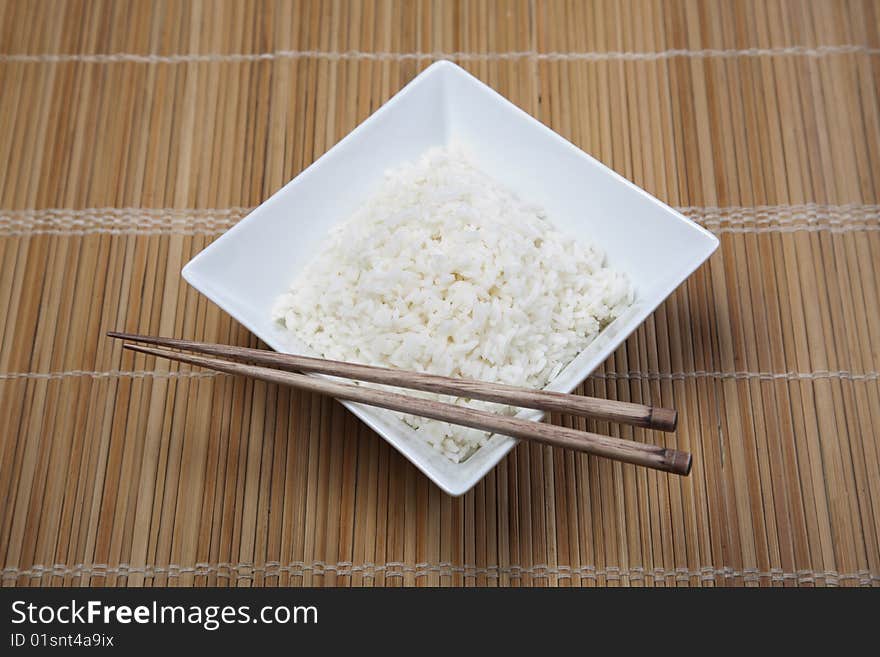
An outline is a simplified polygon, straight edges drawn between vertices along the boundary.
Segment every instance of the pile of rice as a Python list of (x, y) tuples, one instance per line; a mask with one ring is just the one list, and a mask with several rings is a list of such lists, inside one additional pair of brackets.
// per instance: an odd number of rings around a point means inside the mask
[[(275, 304), (272, 316), (322, 357), (539, 388), (546, 385), (616, 317), (634, 300), (627, 276), (604, 266), (604, 254), (592, 244), (577, 243), (556, 231), (541, 209), (528, 204), (472, 165), (461, 146), (428, 150), (418, 161), (387, 172), (385, 181), (352, 217), (333, 231), (327, 244)], [(489, 433), (396, 412), (421, 438), (455, 462), (462, 461), (488, 440)], [(406, 391), (468, 406), (512, 413), (516, 410), (479, 401)]]

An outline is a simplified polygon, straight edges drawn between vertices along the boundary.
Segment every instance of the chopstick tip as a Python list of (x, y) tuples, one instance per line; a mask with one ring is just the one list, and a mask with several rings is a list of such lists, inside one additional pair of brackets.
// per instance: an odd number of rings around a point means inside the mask
[(678, 415), (677, 411), (673, 409), (663, 408), (652, 408), (650, 416), (650, 424), (652, 428), (670, 432), (675, 431), (677, 427)]
[(693, 456), (688, 452), (671, 449), (667, 449), (665, 452), (667, 467), (661, 468), (669, 472), (683, 476), (687, 476), (690, 474), (693, 462)]
[(125, 349), (142, 353), (156, 355), (161, 355), (161, 351), (152, 348), (137, 344), (123, 343), (123, 349)]

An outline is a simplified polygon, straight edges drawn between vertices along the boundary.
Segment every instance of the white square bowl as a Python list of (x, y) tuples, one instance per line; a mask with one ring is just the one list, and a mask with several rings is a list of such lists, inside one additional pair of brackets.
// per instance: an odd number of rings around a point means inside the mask
[[(595, 160), (453, 63), (441, 60), (428, 68), (319, 159), (195, 257), (182, 270), (186, 280), (275, 350), (315, 356), (306, 345), (288, 337), (270, 316), (271, 307), (321, 246), (332, 226), (348, 218), (379, 184), (386, 170), (414, 160), (429, 148), (457, 141), (466, 144), (477, 166), (530, 202), (543, 207), (557, 227), (574, 239), (584, 236), (606, 251), (610, 266), (628, 273), (636, 289), (636, 303), (610, 325), (546, 387), (552, 390), (570, 392), (614, 351), (645, 318), (717, 248), (718, 241), (713, 235)], [(396, 448), (449, 495), (461, 495), (471, 488), (514, 447), (515, 439), (497, 435), (463, 463), (453, 463), (418, 439), (414, 431), (387, 411), (347, 402), (342, 403)], [(540, 419), (540, 411), (523, 411), (521, 417)]]

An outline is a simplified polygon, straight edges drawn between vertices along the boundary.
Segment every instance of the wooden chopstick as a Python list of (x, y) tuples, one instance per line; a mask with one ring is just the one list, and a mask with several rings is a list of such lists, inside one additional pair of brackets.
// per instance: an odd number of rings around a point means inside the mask
[(563, 448), (571, 449), (681, 475), (689, 474), (691, 467), (691, 455), (685, 452), (592, 433), (505, 416), (431, 400), (410, 397), (392, 392), (337, 382), (279, 370), (170, 351), (138, 345), (124, 344), (124, 348), (143, 353), (200, 366), (231, 374), (238, 374), (278, 384), (292, 386), (345, 400), (412, 414)]
[(500, 403), (521, 407), (583, 416), (664, 431), (674, 431), (677, 424), (676, 410), (638, 404), (486, 382), (301, 356), (256, 349), (170, 338), (155, 337), (111, 331), (108, 336), (122, 339), (218, 356), (234, 360), (256, 363), (294, 372), (313, 372), (411, 389)]

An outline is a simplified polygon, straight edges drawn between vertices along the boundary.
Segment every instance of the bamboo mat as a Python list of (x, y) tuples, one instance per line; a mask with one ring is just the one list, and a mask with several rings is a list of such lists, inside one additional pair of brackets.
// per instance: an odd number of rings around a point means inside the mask
[[(0, 3), (0, 532), (3, 585), (478, 585), (777, 585), (880, 585), (880, 98), (880, 4), (871, 1), (567, 2), (22, 2)], [(687, 479), (548, 448), (521, 445), (464, 498), (450, 499), (337, 403), (313, 395), (127, 355), (101, 335), (111, 328), (254, 346), (256, 339), (183, 283), (179, 271), (188, 259), (329, 148), (434, 59), (450, 57), (559, 133), (719, 235), (722, 247), (581, 387), (582, 393), (675, 406), (683, 419), (674, 437), (590, 424), (592, 429), (691, 449), (696, 463)]]

